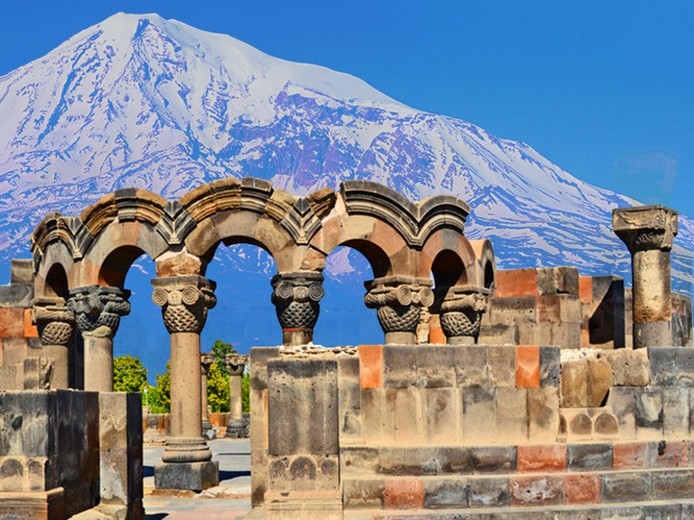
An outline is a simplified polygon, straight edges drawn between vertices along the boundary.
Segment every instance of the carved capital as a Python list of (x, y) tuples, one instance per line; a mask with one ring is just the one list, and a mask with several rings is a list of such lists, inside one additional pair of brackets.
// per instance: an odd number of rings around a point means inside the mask
[(678, 212), (661, 206), (640, 206), (629, 208), (621, 208), (613, 210), (613, 230), (617, 235), (627, 246), (632, 255), (637, 252), (651, 250), (670, 251), (673, 245), (674, 237), (678, 232)]
[(72, 340), (75, 324), (75, 318), (73, 314), (68, 311), (67, 305), (64, 299), (59, 297), (42, 297), (32, 300), (32, 321), (37, 327), (41, 341), (43, 346), (55, 345), (68, 346)]
[(273, 289), (271, 300), (276, 307), (277, 316), (283, 329), (313, 329), (318, 318), (319, 312), (319, 303), (324, 295), (324, 290), (322, 284), (324, 278), (321, 273), (313, 271), (297, 271), (295, 272), (281, 273), (274, 276), (271, 281)]
[(201, 376), (207, 376), (210, 367), (215, 361), (215, 354), (211, 352), (206, 353), (201, 353)]
[(200, 333), (205, 323), (208, 310), (216, 306), (216, 298), (214, 294), (215, 283), (200, 276), (195, 275), (158, 278), (151, 280), (154, 287), (152, 299), (154, 303), (162, 308), (162, 313), (165, 325), (169, 333), (185, 332)]
[(367, 307), (377, 309), (377, 315), (382, 328), (385, 333), (396, 332), (404, 332), (415, 333), (420, 319), (421, 309), (430, 307), (434, 301), (434, 294), (431, 288), (431, 280), (424, 278), (420, 278), (396, 276), (390, 276), (376, 279), (365, 283), (367, 290), (365, 301)]
[(76, 324), (84, 336), (89, 336), (113, 338), (118, 329), (121, 317), (130, 314), (130, 305), (128, 301), (130, 291), (120, 289), (116, 287), (98, 286), (89, 286), (70, 290), (70, 297), (67, 303), (67, 309), (75, 316)]
[(248, 356), (240, 355), (236, 353), (231, 353), (225, 355), (224, 363), (231, 376), (240, 376), (244, 374), (245, 367), (248, 362)]
[(441, 326), (450, 344), (464, 342), (461, 338), (472, 338), (475, 343), (479, 334), (482, 315), (487, 311), (489, 302), (489, 290), (481, 287), (467, 286), (459, 286), (448, 289), (441, 304), (440, 313)]

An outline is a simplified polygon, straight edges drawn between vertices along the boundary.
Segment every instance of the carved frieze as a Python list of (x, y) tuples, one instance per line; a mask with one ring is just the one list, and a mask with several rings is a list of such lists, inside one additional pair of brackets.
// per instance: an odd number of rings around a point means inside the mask
[(96, 286), (88, 286), (71, 290), (67, 308), (75, 317), (76, 323), (83, 335), (99, 337), (113, 338), (118, 329), (121, 316), (129, 315), (130, 307), (128, 300), (131, 291), (120, 289), (116, 287)]
[(68, 309), (67, 305), (64, 299), (59, 297), (44, 297), (40, 298), (35, 298), (32, 302), (32, 321), (37, 327), (41, 341), (44, 346), (53, 345), (68, 346), (72, 340), (75, 324), (75, 317)]
[(165, 325), (170, 333), (185, 332), (200, 333), (205, 323), (208, 310), (216, 306), (216, 298), (214, 294), (215, 283), (200, 276), (178, 276), (176, 277), (156, 278), (151, 281), (154, 287), (152, 299), (155, 304), (161, 307)]
[(450, 343), (455, 343), (461, 338), (472, 338), (476, 341), (480, 329), (482, 314), (486, 312), (489, 302), (489, 290), (481, 287), (461, 286), (449, 288), (442, 302), (440, 310), (440, 318), (441, 326)]
[(377, 315), (382, 328), (385, 333), (394, 332), (406, 332), (415, 333), (420, 320), (421, 309), (431, 306), (434, 301), (434, 294), (431, 288), (431, 279), (395, 276), (390, 276), (376, 279), (365, 284), (368, 292), (365, 297), (365, 303), (367, 307), (377, 309)]
[(271, 301), (276, 307), (277, 315), (283, 329), (313, 329), (318, 318), (319, 312), (319, 303), (324, 295), (322, 283), (324, 279), (321, 273), (313, 271), (295, 271), (297, 272), (282, 273), (275, 275), (271, 281), (273, 289)]

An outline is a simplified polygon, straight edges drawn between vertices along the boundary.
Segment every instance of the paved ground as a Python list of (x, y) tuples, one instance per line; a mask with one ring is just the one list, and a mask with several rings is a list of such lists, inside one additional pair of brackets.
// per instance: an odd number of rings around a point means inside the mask
[(161, 454), (163, 450), (162, 446), (145, 445), (144, 450), (144, 503), (147, 520), (173, 520), (194, 519), (199, 520), (227, 520), (244, 518), (251, 509), (250, 494), (250, 441), (246, 439), (215, 439), (209, 443), (215, 461), (219, 461), (220, 469), (220, 486), (205, 491), (197, 495), (191, 492), (182, 492), (175, 494), (171, 492), (161, 492), (154, 489), (153, 467), (155, 463), (161, 461)]

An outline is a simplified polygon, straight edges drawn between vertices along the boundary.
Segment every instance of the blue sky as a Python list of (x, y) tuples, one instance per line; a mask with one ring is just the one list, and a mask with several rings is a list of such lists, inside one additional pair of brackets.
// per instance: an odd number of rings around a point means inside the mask
[(412, 1), (246, 1), (87, 1), (53, 2), (41, 1), (4, 4), (0, 11), (0, 75), (46, 53), (73, 34), (119, 11), (135, 13), (154, 12), (206, 30), (230, 34), (272, 55), (292, 60), (315, 63), (358, 76), (393, 98), (419, 109), (454, 116), (477, 124), (500, 137), (524, 141), (579, 178), (650, 203), (667, 204), (688, 215), (694, 215), (689, 193), (694, 192), (694, 19), (694, 5), (683, 2), (602, 1), (578, 0), (416, 2)]

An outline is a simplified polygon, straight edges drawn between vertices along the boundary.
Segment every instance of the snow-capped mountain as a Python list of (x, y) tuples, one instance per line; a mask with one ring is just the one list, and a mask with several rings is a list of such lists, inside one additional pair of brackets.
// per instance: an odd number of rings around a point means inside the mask
[[(441, 192), (453, 193), (472, 205), (467, 236), (492, 239), (500, 267), (575, 265), (587, 274), (616, 272), (628, 278), (628, 252), (611, 230), (610, 209), (634, 204), (631, 199), (580, 181), (523, 143), (500, 139), (471, 123), (406, 107), (354, 77), (314, 65), (300, 64), (274, 58), (228, 36), (208, 33), (160, 16), (118, 14), (80, 33), (41, 58), (0, 78), (0, 260), (6, 264), (11, 257), (28, 257), (29, 233), (48, 211), (76, 214), (104, 194), (123, 187), (144, 187), (174, 199), (198, 185), (226, 176), (255, 176), (272, 180), (278, 187), (303, 194), (348, 179), (369, 179), (386, 184), (415, 200)], [(690, 290), (692, 257), (683, 252), (694, 250), (694, 223), (681, 216), (675, 263), (676, 288)], [(351, 271), (351, 261), (342, 254), (329, 262), (334, 275)]]

